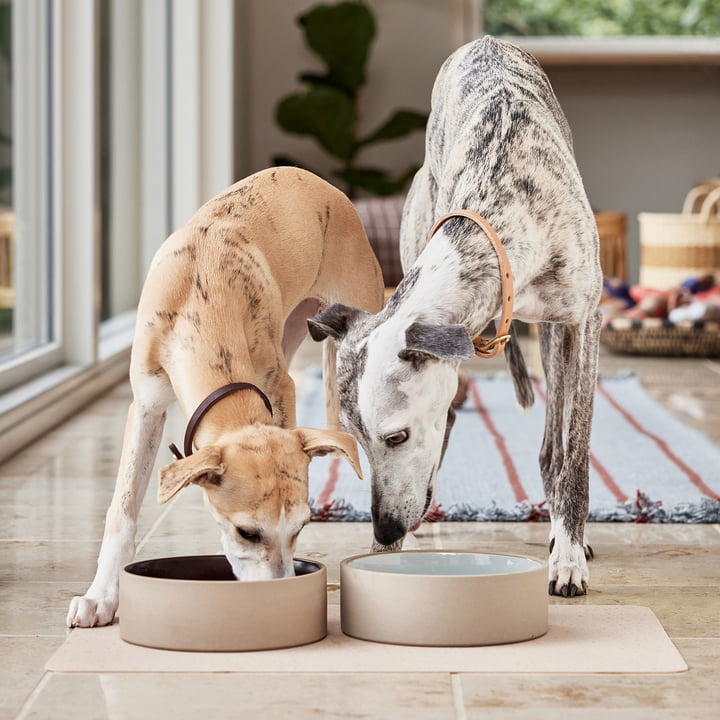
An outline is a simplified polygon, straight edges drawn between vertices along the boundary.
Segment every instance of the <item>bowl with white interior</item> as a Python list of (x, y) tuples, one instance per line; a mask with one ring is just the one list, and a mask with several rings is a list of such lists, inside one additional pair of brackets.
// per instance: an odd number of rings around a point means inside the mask
[(345, 634), (361, 639), (384, 643), (424, 646), (472, 646), (502, 644), (529, 640), (545, 635), (548, 627), (547, 565), (544, 561), (523, 556), (462, 551), (432, 551), (419, 550), (368, 554), (347, 558), (341, 562), (341, 627)]
[(121, 638), (130, 643), (161, 649), (199, 651), (245, 651), (292, 647), (322, 640), (327, 632), (327, 572), (324, 564), (304, 559), (294, 559), (295, 576), (259, 581), (238, 581), (224, 555), (201, 555), (152, 559), (131, 563), (123, 569), (120, 579), (119, 625)]

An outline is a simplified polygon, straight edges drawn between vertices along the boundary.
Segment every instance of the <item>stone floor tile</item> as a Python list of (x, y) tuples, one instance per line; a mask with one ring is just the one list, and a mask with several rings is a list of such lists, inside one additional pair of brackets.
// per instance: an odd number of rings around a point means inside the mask
[(13, 582), (3, 581), (0, 585), (0, 635), (65, 635), (65, 619), (70, 601), (74, 595), (82, 595), (87, 590), (89, 583), (83, 582)]
[(547, 674), (461, 675), (460, 680), (464, 705), (468, 720), (479, 718), (549, 718), (558, 716), (576, 718), (634, 717), (669, 717), (699, 718), (713, 715), (720, 706), (720, 685), (717, 681), (720, 641), (712, 640), (677, 641), (677, 646), (691, 668), (689, 672), (669, 674), (633, 674), (621, 675), (603, 674), (551, 675)]
[(64, 642), (64, 631), (60, 637), (38, 637), (18, 636), (12, 637), (0, 636), (0, 718), (5, 719), (15, 718), (30, 695), (43, 677), (45, 660)]
[(253, 717), (268, 720), (331, 718), (414, 720), (455, 720), (450, 675), (423, 675), (401, 674), (367, 675), (337, 674), (333, 675), (287, 674), (282, 675), (228, 674), (123, 674), (83, 676), (52, 674), (43, 691), (31, 706), (27, 718), (51, 717), (55, 720), (75, 720), (79, 717), (115, 720), (155, 720), (163, 718), (195, 720), (199, 717), (216, 718)]

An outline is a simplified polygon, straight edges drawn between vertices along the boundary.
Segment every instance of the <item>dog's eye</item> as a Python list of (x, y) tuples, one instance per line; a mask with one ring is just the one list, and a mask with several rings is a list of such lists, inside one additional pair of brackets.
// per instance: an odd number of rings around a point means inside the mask
[(255, 531), (249, 531), (241, 527), (237, 527), (237, 531), (240, 536), (247, 541), (253, 543), (259, 543), (261, 539), (261, 535)]
[(406, 430), (402, 430), (385, 436), (384, 440), (388, 446), (393, 447), (400, 445), (407, 441), (410, 433)]

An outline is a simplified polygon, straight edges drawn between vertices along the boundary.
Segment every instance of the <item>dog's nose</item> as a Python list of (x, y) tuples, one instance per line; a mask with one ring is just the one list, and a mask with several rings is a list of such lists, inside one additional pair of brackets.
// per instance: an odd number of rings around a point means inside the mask
[(407, 529), (400, 521), (393, 517), (388, 515), (384, 515), (376, 519), (373, 524), (374, 528), (374, 535), (377, 542), (382, 545), (391, 545), (398, 540), (402, 539), (407, 534)]

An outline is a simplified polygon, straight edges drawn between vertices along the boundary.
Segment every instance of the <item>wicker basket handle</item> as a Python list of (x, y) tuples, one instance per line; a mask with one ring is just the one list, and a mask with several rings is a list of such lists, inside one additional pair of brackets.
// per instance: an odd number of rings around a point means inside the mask
[(703, 202), (699, 214), (702, 221), (706, 223), (710, 222), (711, 216), (720, 214), (720, 185), (717, 185), (707, 196)]
[(696, 206), (702, 205), (705, 197), (709, 195), (712, 191), (720, 186), (720, 178), (714, 178), (703, 182), (693, 187), (688, 193), (685, 199), (682, 210), (683, 214), (693, 214), (699, 211)]

